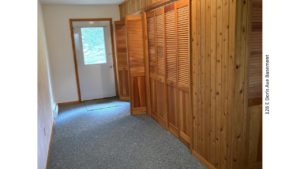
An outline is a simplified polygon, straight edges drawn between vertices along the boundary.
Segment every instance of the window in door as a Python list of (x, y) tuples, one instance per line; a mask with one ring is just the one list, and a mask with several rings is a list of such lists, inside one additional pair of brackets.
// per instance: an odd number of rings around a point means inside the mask
[(83, 52), (84, 62), (85, 65), (96, 64), (103, 64), (107, 62), (106, 54), (105, 41), (104, 28), (102, 27), (83, 27), (85, 28), (81, 28), (81, 35)]

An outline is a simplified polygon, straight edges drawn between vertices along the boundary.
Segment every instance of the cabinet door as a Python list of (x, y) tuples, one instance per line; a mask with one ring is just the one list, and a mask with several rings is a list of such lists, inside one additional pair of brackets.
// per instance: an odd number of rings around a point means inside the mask
[(129, 87), (130, 89), (131, 111), (132, 114), (138, 114), (145, 113), (146, 109), (146, 101), (145, 78), (145, 72), (144, 55), (143, 30), (142, 15), (134, 15), (132, 16), (127, 16), (126, 18), (127, 40), (128, 58), (129, 64), (129, 78), (130, 83)]
[(190, 21), (189, 15), (190, 9), (188, 0), (181, 0), (176, 3), (177, 13), (177, 30), (178, 46), (177, 50), (178, 56), (178, 96), (177, 94), (178, 100), (178, 107), (180, 122), (180, 137), (186, 144), (191, 145), (192, 129), (192, 117), (190, 87), (191, 83), (190, 60), (190, 24), (189, 19)]
[(155, 42), (157, 61), (156, 83), (157, 101), (157, 111), (158, 117), (159, 122), (162, 126), (167, 127), (167, 108), (166, 103), (167, 105), (166, 92), (166, 85), (165, 81), (166, 77), (166, 68), (165, 41), (165, 25), (164, 8), (159, 8), (155, 10), (155, 21), (156, 19), (155, 26)]
[(172, 4), (165, 6), (165, 33), (166, 63), (166, 74), (167, 92), (167, 96), (168, 104), (167, 102), (168, 114), (168, 123), (169, 129), (174, 135), (178, 136), (179, 126), (179, 118), (177, 106), (177, 67), (178, 66), (177, 59), (177, 31), (176, 16), (175, 3), (172, 3)]
[(151, 109), (151, 113), (150, 111), (151, 116), (157, 120), (157, 105), (156, 96), (156, 83), (157, 63), (157, 59), (155, 41), (155, 15), (154, 11), (149, 11), (151, 12), (147, 12), (147, 29), (148, 43), (148, 47), (149, 67), (149, 72), (150, 92), (150, 97)]
[(129, 100), (129, 89), (128, 64), (127, 52), (126, 35), (126, 29), (125, 22), (121, 21), (116, 21), (115, 24), (115, 32), (116, 42), (117, 60), (117, 64), (118, 82), (118, 86), (119, 96), (120, 100)]

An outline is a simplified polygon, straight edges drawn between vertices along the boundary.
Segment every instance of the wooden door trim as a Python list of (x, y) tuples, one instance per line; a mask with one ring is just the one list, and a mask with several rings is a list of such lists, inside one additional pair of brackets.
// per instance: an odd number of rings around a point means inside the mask
[(76, 80), (77, 87), (78, 101), (80, 102), (82, 101), (80, 88), (79, 77), (78, 68), (76, 51), (74, 37), (73, 22), (78, 21), (109, 21), (110, 23), (111, 40), (112, 50), (113, 65), (114, 73), (115, 85), (116, 95), (118, 98), (118, 84), (116, 72), (116, 61), (115, 50), (114, 41), (115, 43), (114, 34), (113, 23), (112, 18), (73, 18), (69, 19), (70, 32), (71, 34), (72, 48), (74, 64)]

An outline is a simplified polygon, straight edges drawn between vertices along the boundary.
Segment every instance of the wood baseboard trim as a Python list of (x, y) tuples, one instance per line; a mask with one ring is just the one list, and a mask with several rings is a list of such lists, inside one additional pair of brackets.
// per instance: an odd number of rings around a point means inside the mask
[(169, 130), (174, 136), (179, 137), (179, 133), (178, 128), (173, 125), (174, 124), (168, 123)]
[(67, 102), (58, 103), (58, 106), (61, 106), (71, 104), (77, 104), (81, 102), (78, 100), (77, 101), (73, 101)]
[(137, 115), (146, 114), (146, 108), (144, 107), (138, 107), (140, 108), (136, 108), (132, 109), (131, 107), (131, 114), (133, 115)]
[(135, 116), (146, 114), (145, 112), (140, 112), (136, 111), (138, 112), (132, 112), (132, 115)]
[(168, 125), (167, 120), (162, 118), (161, 116), (157, 116), (158, 118), (158, 122), (162, 128), (166, 129), (167, 131), (168, 129)]
[(119, 100), (125, 101), (129, 101), (131, 99), (128, 97), (119, 96)]
[(151, 116), (158, 124), (159, 122), (157, 115), (153, 114), (151, 114)]
[(190, 150), (192, 147), (191, 142), (191, 138), (187, 135), (181, 131), (179, 133), (179, 138), (183, 143), (189, 147)]
[(201, 162), (202, 162), (203, 166), (204, 165), (209, 169), (216, 169), (215, 166), (214, 166), (209, 162), (201, 155), (194, 150), (192, 150), (192, 154)]

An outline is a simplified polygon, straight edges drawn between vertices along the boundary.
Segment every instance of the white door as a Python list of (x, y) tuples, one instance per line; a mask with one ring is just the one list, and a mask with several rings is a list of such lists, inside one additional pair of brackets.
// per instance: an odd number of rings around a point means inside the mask
[(97, 21), (93, 22), (79, 21), (73, 23), (75, 45), (76, 49), (77, 64), (81, 96), (81, 100), (88, 100), (111, 97), (116, 96), (115, 82), (114, 73), (112, 51), (113, 50), (111, 45), (112, 43), (110, 28), (110, 23), (107, 21)]

